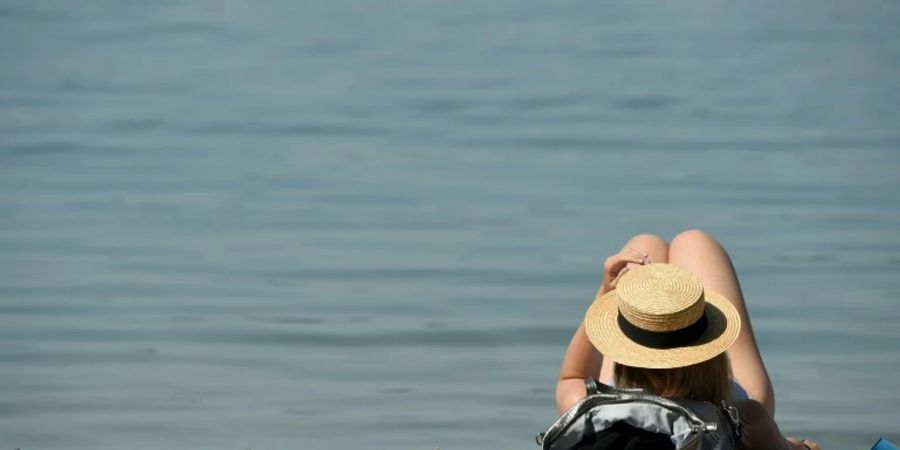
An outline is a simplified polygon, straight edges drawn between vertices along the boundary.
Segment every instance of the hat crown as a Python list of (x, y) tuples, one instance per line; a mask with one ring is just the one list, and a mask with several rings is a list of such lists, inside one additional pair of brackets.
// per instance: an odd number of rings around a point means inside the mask
[(685, 269), (672, 264), (654, 263), (636, 267), (623, 275), (616, 288), (619, 299), (618, 309), (624, 318), (636, 326), (645, 330), (658, 332), (678, 330), (691, 325), (703, 315), (705, 306), (702, 284), (698, 277)]

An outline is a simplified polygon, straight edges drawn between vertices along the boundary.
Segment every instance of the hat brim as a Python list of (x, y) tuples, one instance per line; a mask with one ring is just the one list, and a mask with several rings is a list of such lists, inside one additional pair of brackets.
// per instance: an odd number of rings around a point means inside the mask
[(620, 364), (634, 367), (663, 369), (688, 366), (708, 360), (724, 352), (737, 339), (741, 326), (740, 315), (731, 302), (721, 295), (708, 289), (704, 289), (705, 311), (708, 322), (707, 330), (692, 343), (685, 346), (663, 349), (648, 347), (633, 341), (622, 332), (618, 324), (618, 307), (619, 297), (615, 290), (607, 293), (599, 298), (589, 307), (584, 320), (585, 330), (590, 341), (603, 355)]

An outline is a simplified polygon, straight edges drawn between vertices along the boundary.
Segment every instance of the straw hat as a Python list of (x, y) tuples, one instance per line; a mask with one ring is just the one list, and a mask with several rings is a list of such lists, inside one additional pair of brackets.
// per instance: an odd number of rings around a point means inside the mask
[(722, 353), (737, 339), (741, 326), (741, 319), (735, 307), (724, 297), (709, 289), (704, 289), (698, 277), (677, 265), (655, 263), (635, 267), (621, 276), (616, 288), (597, 299), (587, 311), (584, 323), (589, 340), (603, 355), (622, 365), (646, 368), (671, 368), (687, 366), (708, 360)]

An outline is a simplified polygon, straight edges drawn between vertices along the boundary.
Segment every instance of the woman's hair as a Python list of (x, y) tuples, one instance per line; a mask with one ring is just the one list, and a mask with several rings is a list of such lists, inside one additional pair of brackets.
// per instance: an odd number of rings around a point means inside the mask
[(677, 368), (665, 369), (652, 369), (632, 367), (618, 364), (614, 364), (614, 375), (617, 386), (628, 388), (643, 388), (661, 396), (673, 398), (691, 398), (710, 402), (718, 405), (723, 401), (729, 401), (731, 396), (731, 383), (730, 362), (725, 352), (711, 359), (694, 365)]

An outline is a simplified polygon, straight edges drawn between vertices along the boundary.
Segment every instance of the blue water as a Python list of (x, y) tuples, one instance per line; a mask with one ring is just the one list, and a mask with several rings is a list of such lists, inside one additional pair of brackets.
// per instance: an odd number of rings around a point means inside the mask
[(534, 448), (533, 436), (554, 420), (553, 387), (563, 350), (599, 283), (602, 261), (634, 232), (654, 232), (668, 237), (685, 228), (702, 227), (718, 237), (732, 253), (778, 397), (777, 421), (786, 434), (812, 438), (830, 449), (867, 449), (881, 435), (900, 442), (900, 26), (900, 3), (884, 1), (700, 2), (458, 2), (0, 1), (0, 449), (465, 449)]

